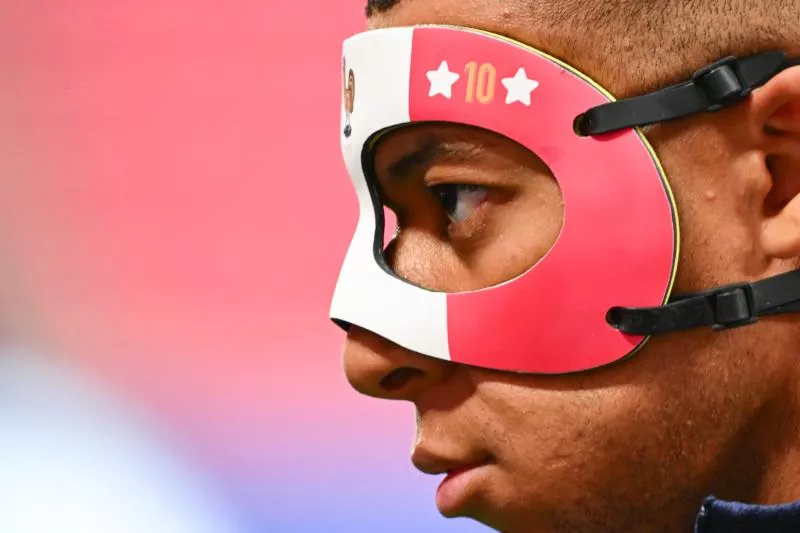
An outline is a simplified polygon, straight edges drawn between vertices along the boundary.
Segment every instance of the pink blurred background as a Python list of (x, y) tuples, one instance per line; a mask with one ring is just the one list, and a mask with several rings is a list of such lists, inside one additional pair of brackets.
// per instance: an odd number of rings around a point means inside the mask
[(363, 1), (196, 0), (43, 2), (38, 0), (1, 0), (0, 11), (0, 327), (5, 340), (0, 347), (0, 518), (4, 533), (52, 531), (127, 532), (480, 531), (473, 523), (440, 519), (432, 500), (436, 481), (414, 473), (407, 458), (414, 430), (412, 408), (360, 398), (348, 388), (340, 370), (341, 333), (326, 319), (331, 292), (357, 215), (355, 200), (339, 157), (340, 41), (363, 28)]

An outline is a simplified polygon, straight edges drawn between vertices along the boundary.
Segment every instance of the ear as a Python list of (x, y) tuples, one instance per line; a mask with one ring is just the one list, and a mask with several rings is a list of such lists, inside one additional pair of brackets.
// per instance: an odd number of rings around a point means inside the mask
[(768, 257), (779, 259), (800, 258), (800, 67), (793, 67), (781, 73), (764, 86), (753, 93), (751, 108), (762, 136), (762, 151), (771, 180), (770, 190), (764, 198), (763, 213), (763, 224), (761, 234), (763, 250)]

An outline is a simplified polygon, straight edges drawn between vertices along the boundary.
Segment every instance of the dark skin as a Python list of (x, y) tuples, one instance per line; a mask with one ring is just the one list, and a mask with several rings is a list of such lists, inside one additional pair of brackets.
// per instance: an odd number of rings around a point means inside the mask
[[(350, 331), (344, 354), (345, 373), (353, 387), (365, 395), (412, 402), (417, 410), (417, 435), (411, 460), (424, 472), (433, 473), (476, 463), (483, 465), (458, 498), (438, 502), (444, 516), (468, 516), (506, 533), (689, 532), (703, 498), (708, 495), (755, 503), (778, 503), (800, 499), (800, 320), (791, 316), (764, 320), (754, 326), (721, 333), (699, 330), (654, 338), (639, 354), (618, 364), (582, 374), (558, 377), (511, 374), (457, 365), (412, 353), (357, 327)], [(400, 229), (389, 255), (392, 267), (406, 279), (435, 290), (456, 291), (482, 288), (511, 278), (534, 265), (555, 242), (564, 212), (556, 180), (538, 158), (496, 134), (454, 126), (419, 125), (392, 133), (375, 151), (377, 177), (387, 204), (397, 212)], [(661, 158), (674, 189), (682, 224), (682, 248), (676, 292), (704, 290), (731, 282), (762, 279), (800, 266), (800, 67), (785, 71), (733, 109), (649, 128), (646, 134)], [(389, 12), (371, 17), (372, 28), (428, 23), (457, 24), (494, 31), (555, 53), (560, 50), (551, 28), (538, 28), (535, 19), (514, 13), (516, 3), (443, 0), (407, 0)], [(441, 193), (441, 184), (477, 186), (483, 193), (453, 220)], [(439, 154), (417, 165), (401, 165), (402, 177), (390, 170), (399, 159), (425, 142), (440, 147)], [(578, 64), (566, 51), (556, 55)]]

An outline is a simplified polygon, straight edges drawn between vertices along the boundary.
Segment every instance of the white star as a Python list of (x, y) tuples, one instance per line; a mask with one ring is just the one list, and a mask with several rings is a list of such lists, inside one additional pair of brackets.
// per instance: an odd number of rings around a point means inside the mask
[(449, 99), (452, 97), (452, 86), (460, 77), (460, 75), (450, 71), (446, 61), (442, 61), (442, 62), (437, 70), (427, 72), (427, 77), (431, 84), (429, 95), (431, 97), (440, 94)]
[(539, 86), (539, 82), (528, 78), (524, 68), (520, 68), (513, 78), (506, 78), (502, 79), (502, 83), (508, 91), (506, 100), (506, 104), (511, 104), (515, 102), (520, 102), (527, 106), (531, 106), (531, 93)]

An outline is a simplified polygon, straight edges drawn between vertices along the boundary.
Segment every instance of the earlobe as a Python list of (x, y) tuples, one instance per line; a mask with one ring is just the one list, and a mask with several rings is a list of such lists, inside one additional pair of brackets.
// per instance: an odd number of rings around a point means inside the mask
[(763, 251), (768, 258), (779, 259), (800, 258), (800, 67), (793, 67), (780, 74), (752, 95), (752, 109), (763, 132), (763, 150), (771, 180), (770, 190), (764, 199), (763, 213), (762, 240)]

